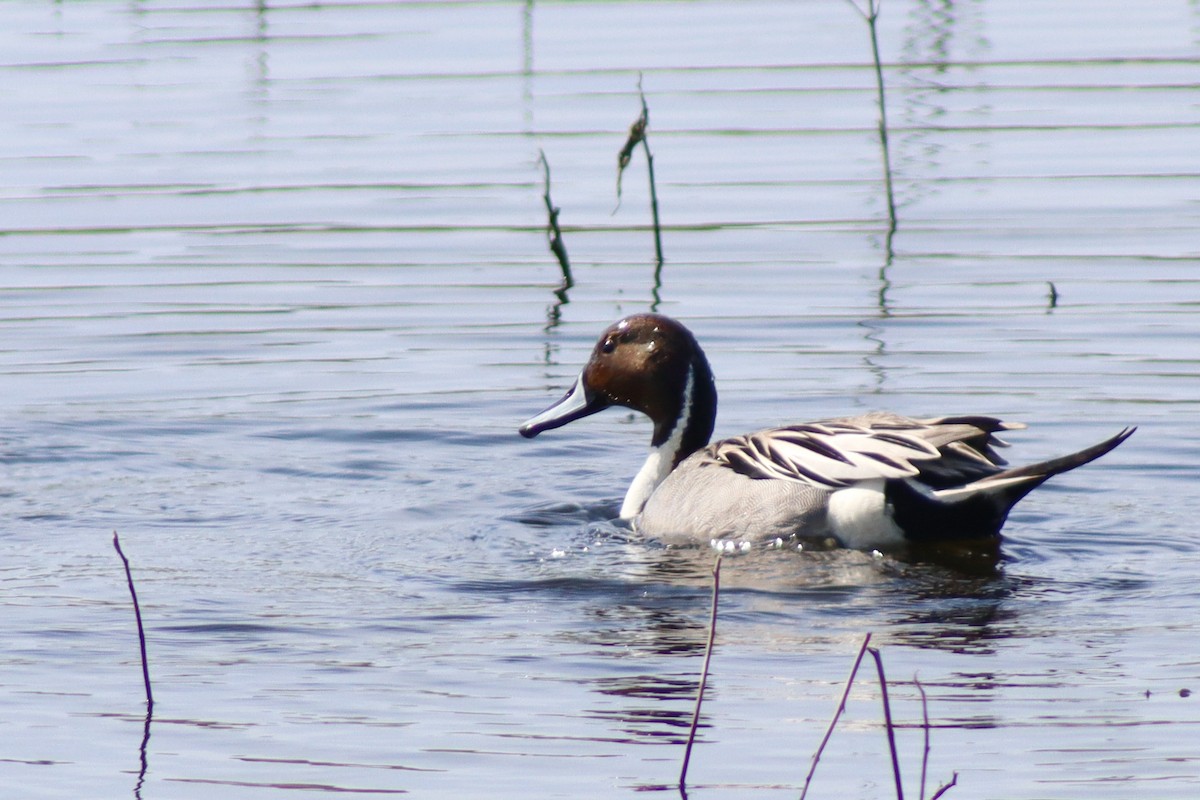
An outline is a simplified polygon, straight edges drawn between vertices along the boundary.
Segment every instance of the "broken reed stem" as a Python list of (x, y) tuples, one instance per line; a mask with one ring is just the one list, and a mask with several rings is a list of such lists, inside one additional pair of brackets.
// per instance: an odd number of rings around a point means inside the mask
[(897, 226), (897, 220), (890, 155), (884, 81), (877, 32), (877, 22), (880, 11), (877, 0), (868, 0), (866, 13), (852, 0), (846, 0), (867, 23), (870, 35), (879, 111), (879, 122), (878, 126), (884, 169), (885, 188), (888, 213), (888, 244), (887, 253), (892, 254), (891, 241)]
[(649, 147), (646, 133), (648, 126), (648, 107), (642, 87), (642, 79), (639, 73), (638, 88), (642, 110), (640, 115), (631, 126), (627, 139), (618, 155), (617, 198), (617, 207), (614, 212), (620, 207), (622, 177), (625, 169), (631, 161), (634, 149), (640, 144), (646, 156), (647, 163), (656, 257), (656, 280), (660, 280), (660, 272), (664, 261), (661, 237), (661, 228), (652, 153)]
[(914, 683), (921, 697), (922, 711), (924, 746), (921, 769), (920, 788), (919, 800), (924, 800), (925, 796), (927, 773), (927, 768), (930, 751), (930, 730), (926, 692), (915, 673), (914, 675)]
[(804, 800), (816, 770), (818, 763), (840, 717), (844, 713), (846, 704), (855, 678), (870, 641), (872, 635), (868, 632), (865, 636), (846, 682), (841, 698), (822, 740), (813, 756), (811, 765), (800, 796), (800, 800)]
[(897, 800), (903, 800), (903, 789), (900, 768), (895, 740), (895, 732), (891, 713), (886, 680), (881, 655), (877, 648), (868, 648), (876, 663), (880, 684), (887, 736), (891, 753)]
[(723, 553), (718, 553), (712, 569), (713, 582), (712, 599), (708, 637), (692, 720), (686, 745), (680, 773), (679, 786), (681, 794), (685, 794), (686, 778), (691, 754), (699, 723), (702, 701), (706, 685), (711, 657), (714, 645), (719, 596), (720, 570)]
[(114, 530), (113, 537), (113, 544), (116, 551), (123, 563), (126, 575), (137, 625), (144, 682), (148, 713), (154, 703), (148, 664), (145, 633), (138, 600), (131, 573), (130, 564), (120, 546), (118, 534)]
[[(869, 651), (875, 660), (880, 681), (882, 701), (898, 800), (903, 800), (903, 789), (895, 737), (895, 730), (891, 714), (886, 680), (880, 650), (868, 646), (872, 635), (867, 632), (846, 682), (840, 702), (820, 744), (815, 752), (800, 795), (800, 800), (804, 800), (806, 796), (820, 758), (846, 705), (856, 675), (865, 653)], [(930, 750), (929, 732), (930, 728), (928, 716), (926, 693), (915, 675), (914, 680), (922, 699), (923, 723), (925, 734), (924, 754), (921, 773), (921, 800), (924, 800), (928, 758)], [(949, 789), (957, 784), (958, 773), (954, 772), (950, 781), (939, 788), (929, 800), (939, 800)]]
[(559, 290), (560, 299), (565, 300), (564, 293), (574, 285), (567, 254), (558, 220), (561, 209), (553, 205), (550, 194), (550, 167), (543, 151), (539, 149), (539, 160), (543, 168), (544, 180), (544, 188), (543, 199), (548, 215), (547, 236), (550, 250), (554, 253), (559, 263), (563, 278), (563, 282)]
[(868, 0), (869, 14), (867, 18), (870, 34), (874, 64), (879, 112), (879, 133), (884, 166), (885, 187), (889, 218), (889, 231), (894, 232), (897, 223), (889, 143), (884, 82), (877, 33), (877, 22), (879, 9), (874, 0)]
[(954, 772), (950, 781), (939, 788), (932, 796), (929, 800), (938, 800), (951, 788), (957, 784), (958, 772)]
[(652, 217), (655, 241), (656, 259), (656, 266), (660, 271), (664, 261), (661, 238), (661, 229), (653, 161), (653, 156), (648, 145), (648, 141), (645, 135), (645, 129), (648, 125), (648, 109), (641, 83), (641, 76), (639, 76), (638, 88), (642, 107), (643, 133), (641, 142), (647, 161)]
[(647, 121), (644, 112), (632, 124), (626, 141), (618, 154), (617, 205), (611, 213), (615, 214), (619, 210), (622, 197), (622, 181), (624, 171), (631, 161), (633, 152), (637, 146), (644, 138)]
[(144, 723), (143, 736), (139, 748), (139, 768), (138, 777), (134, 787), (134, 794), (135, 800), (142, 800), (142, 790), (148, 770), (148, 744), (150, 737), (152, 717), (152, 705), (148, 704)]

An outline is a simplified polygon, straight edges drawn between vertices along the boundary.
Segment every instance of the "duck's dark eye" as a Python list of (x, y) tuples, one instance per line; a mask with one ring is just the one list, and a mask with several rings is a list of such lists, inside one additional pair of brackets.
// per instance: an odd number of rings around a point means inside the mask
[(612, 338), (606, 338), (600, 348), (602, 353), (609, 354), (615, 351), (616, 347), (616, 341)]

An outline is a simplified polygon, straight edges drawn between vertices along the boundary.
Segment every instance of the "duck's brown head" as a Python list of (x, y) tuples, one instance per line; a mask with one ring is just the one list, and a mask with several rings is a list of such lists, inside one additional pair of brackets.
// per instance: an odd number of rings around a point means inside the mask
[(519, 431), (523, 436), (532, 437), (543, 431), (559, 427), (614, 405), (630, 408), (645, 414), (655, 423), (652, 446), (661, 446), (681, 424), (686, 452), (676, 454), (679, 460), (708, 442), (715, 418), (716, 394), (712, 374), (704, 354), (692, 333), (680, 323), (666, 316), (648, 313), (629, 316), (613, 324), (601, 334), (588, 361), (574, 385), (559, 401), (521, 426)]

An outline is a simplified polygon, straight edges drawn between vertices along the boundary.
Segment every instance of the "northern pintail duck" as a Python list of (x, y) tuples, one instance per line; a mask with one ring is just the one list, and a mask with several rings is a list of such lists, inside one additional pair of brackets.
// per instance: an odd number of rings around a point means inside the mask
[(663, 540), (738, 541), (829, 539), (850, 548), (885, 548), (899, 545), (996, 538), (1013, 505), (1050, 477), (1088, 463), (1110, 451), (1133, 433), (1133, 427), (1075, 454), (1009, 469), (993, 448), (1007, 445), (993, 434), (1026, 426), (985, 416), (950, 416), (920, 420), (883, 412), (773, 428), (711, 443), (718, 397), (709, 363), (693, 334), (679, 322), (659, 314), (636, 314), (605, 329), (573, 387), (560, 400), (519, 427), (527, 438), (616, 405), (645, 413), (653, 422), (651, 453), (630, 487), (619, 512), (642, 534)]

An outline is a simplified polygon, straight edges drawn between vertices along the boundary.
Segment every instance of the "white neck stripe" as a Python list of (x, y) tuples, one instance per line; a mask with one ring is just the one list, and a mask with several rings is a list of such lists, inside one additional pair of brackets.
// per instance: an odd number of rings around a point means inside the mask
[(634, 517), (641, 512), (646, 502), (656, 489), (672, 470), (681, 448), (684, 433), (689, 424), (692, 409), (694, 389), (694, 366), (689, 366), (684, 390), (682, 407), (668, 440), (661, 445), (652, 449), (645, 462), (630, 486), (621, 508), (620, 517), (626, 519)]

